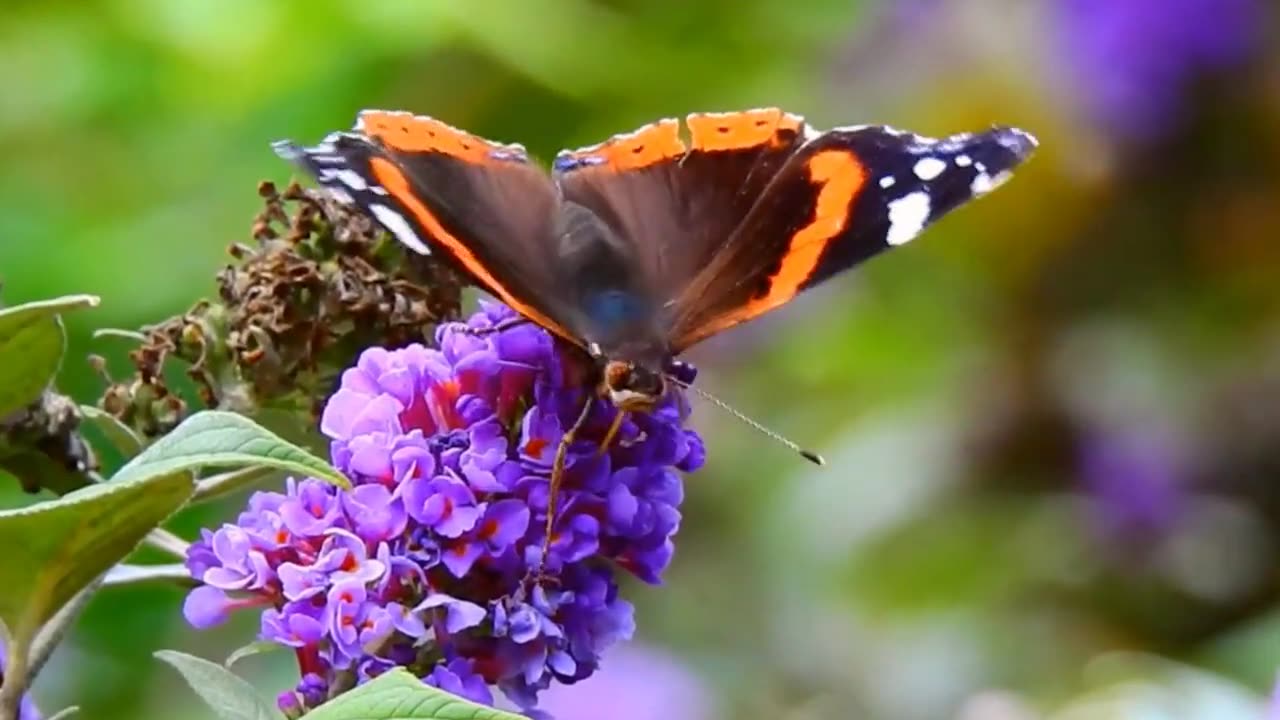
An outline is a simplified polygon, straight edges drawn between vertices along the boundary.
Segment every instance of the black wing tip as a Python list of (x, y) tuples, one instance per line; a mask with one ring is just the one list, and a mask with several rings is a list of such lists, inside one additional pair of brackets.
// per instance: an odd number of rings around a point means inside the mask
[(279, 157), (286, 160), (296, 162), (305, 157), (305, 150), (299, 145), (293, 141), (288, 139), (273, 141), (271, 147), (274, 153)]
[(1009, 151), (1020, 161), (1029, 158), (1039, 146), (1039, 140), (1029, 132), (1016, 127), (1008, 126), (994, 126), (989, 134), (996, 142)]

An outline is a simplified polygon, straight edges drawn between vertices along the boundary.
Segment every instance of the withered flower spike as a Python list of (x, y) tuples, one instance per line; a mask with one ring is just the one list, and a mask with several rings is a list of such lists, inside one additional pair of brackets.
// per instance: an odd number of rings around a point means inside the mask
[(436, 323), (460, 317), (461, 276), (441, 261), (406, 252), (366, 215), (323, 194), (291, 182), (281, 191), (269, 180), (256, 188), (264, 206), (251, 221), (248, 239), (231, 243), (227, 249), (232, 262), (216, 274), (217, 300), (197, 302), (188, 312), (144, 329), (145, 341), (130, 355), (138, 375), (133, 379), (109, 385), (98, 405), (147, 437), (162, 434), (182, 420), (188, 408), (169, 390), (162, 372), (166, 362), (174, 357), (189, 365), (185, 373), (195, 381), (200, 404), (250, 413), (267, 406), (299, 408), (301, 422), (314, 425), (314, 410), (341, 372), (367, 346), (397, 347), (432, 337)]

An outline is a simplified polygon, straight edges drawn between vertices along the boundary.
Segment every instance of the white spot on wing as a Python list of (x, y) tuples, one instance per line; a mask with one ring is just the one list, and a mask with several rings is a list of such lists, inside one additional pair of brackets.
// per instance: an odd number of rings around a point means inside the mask
[(430, 249), (425, 245), (402, 215), (386, 205), (372, 203), (368, 206), (370, 212), (375, 218), (380, 223), (401, 242), (413, 250), (424, 255), (431, 255)]
[(931, 206), (930, 196), (926, 192), (918, 191), (888, 203), (888, 216), (890, 224), (885, 241), (892, 246), (904, 244), (917, 236), (924, 227), (929, 218)]
[(972, 160), (969, 155), (961, 154), (956, 157), (955, 160), (956, 165), (960, 167), (967, 167), (972, 164)]
[(932, 180), (939, 176), (946, 168), (946, 163), (941, 159), (934, 157), (925, 157), (916, 162), (913, 169), (916, 176), (921, 180), (927, 182)]
[(317, 175), (318, 179), (322, 181), (331, 181), (336, 180), (351, 189), (358, 192), (367, 190), (369, 186), (365, 180), (358, 173), (348, 168), (340, 169), (320, 169)]
[(891, 187), (895, 184), (895, 178), (892, 176), (886, 176), (879, 179), (879, 186), (884, 189), (887, 189)]
[(977, 175), (972, 182), (970, 188), (973, 195), (982, 195), (990, 192), (1001, 186), (1012, 177), (1012, 173), (1008, 171), (1004, 171), (994, 176), (991, 176), (984, 172)]

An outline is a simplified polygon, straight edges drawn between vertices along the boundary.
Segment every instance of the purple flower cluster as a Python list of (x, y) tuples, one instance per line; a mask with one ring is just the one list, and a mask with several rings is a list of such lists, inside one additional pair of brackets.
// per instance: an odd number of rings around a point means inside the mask
[(675, 392), (651, 413), (627, 415), (607, 449), (600, 446), (618, 410), (599, 398), (569, 451), (546, 558), (542, 558), (552, 462), (563, 435), (593, 390), (576, 379), (577, 364), (559, 352), (547, 331), (528, 323), (480, 335), (515, 314), (503, 306), (489, 303), (466, 323), (440, 327), (436, 350), (417, 345), (394, 351), (370, 348), (345, 375), (324, 411), (320, 429), (331, 441), (331, 460), (350, 477), (354, 489), (344, 492), (315, 479), (290, 480), (284, 493), (257, 492), (237, 522), (205, 533), (190, 549), (187, 566), (202, 585), (189, 594), (184, 613), (197, 628), (216, 624), (233, 608), (262, 607), (261, 637), (296, 650), (302, 680), (279, 704), (294, 717), (334, 693), (395, 666), (407, 667), (434, 686), (492, 705), (491, 685), (526, 710), (553, 680), (570, 684), (592, 675), (606, 647), (633, 634), (633, 608), (620, 597), (614, 568), (621, 567), (654, 584), (671, 560), (683, 489), (679, 473), (699, 468), (706, 457), (699, 436), (681, 427), (688, 410)]

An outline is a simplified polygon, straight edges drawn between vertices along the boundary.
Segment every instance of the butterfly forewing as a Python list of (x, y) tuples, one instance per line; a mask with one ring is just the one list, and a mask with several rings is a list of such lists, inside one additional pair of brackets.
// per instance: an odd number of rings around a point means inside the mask
[(936, 140), (881, 127), (836, 129), (815, 137), (794, 153), (758, 197), (747, 215), (711, 260), (674, 299), (670, 349), (677, 353), (704, 338), (781, 306), (804, 290), (888, 248), (905, 243), (949, 211), (999, 185), (1031, 153), (1036, 141), (1022, 131), (1006, 128)]
[(544, 172), (531, 163), (521, 146), (497, 144), (427, 117), (395, 112), (365, 111), (353, 132), (332, 134), (317, 146), (302, 147), (286, 142), (276, 144), (277, 152), (301, 165), (329, 189), (360, 206), (410, 248), (423, 253), (441, 249), (484, 288), (526, 316), (571, 341), (580, 341), (565, 325), (572, 312), (557, 265), (556, 224), (559, 203), (556, 188)]

